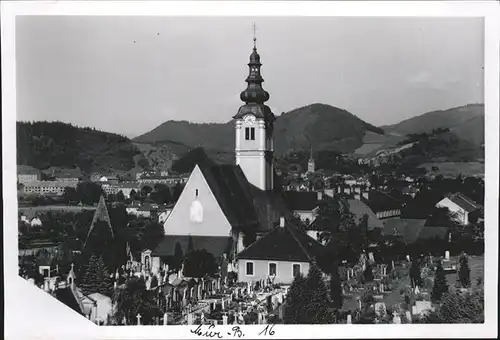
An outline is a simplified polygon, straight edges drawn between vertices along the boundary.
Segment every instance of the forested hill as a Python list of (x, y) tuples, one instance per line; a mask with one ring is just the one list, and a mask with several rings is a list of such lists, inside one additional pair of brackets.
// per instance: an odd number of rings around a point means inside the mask
[[(274, 133), (274, 147), (277, 155), (281, 155), (291, 151), (302, 150), (309, 150), (311, 147), (316, 150), (333, 150), (341, 152), (350, 152), (362, 145), (362, 140), (366, 131), (384, 134), (383, 130), (367, 123), (345, 110), (328, 105), (317, 103), (298, 108), (277, 117)], [(160, 143), (176, 145), (184, 145), (191, 149), (201, 146), (209, 152), (215, 151), (233, 153), (235, 142), (234, 123), (230, 122), (222, 124), (199, 124), (182, 121), (167, 121), (156, 128), (134, 139), (134, 141), (142, 143)]]
[(69, 168), (79, 167), (83, 172), (88, 173), (95, 171), (107, 171), (111, 170), (126, 171), (134, 167), (134, 156), (140, 153), (136, 146), (127, 138), (120, 135), (99, 131), (93, 128), (83, 128), (60, 122), (42, 122), (17, 122), (17, 161), (19, 165), (28, 165), (40, 169), (45, 169), (51, 166)]

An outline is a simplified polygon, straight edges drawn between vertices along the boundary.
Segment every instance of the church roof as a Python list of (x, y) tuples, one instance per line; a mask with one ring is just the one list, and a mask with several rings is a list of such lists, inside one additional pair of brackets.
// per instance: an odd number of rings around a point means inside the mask
[(59, 301), (63, 303), (78, 313), (82, 315), (83, 315), (83, 313), (78, 302), (75, 297), (75, 296), (69, 287), (67, 288), (57, 289), (55, 292), (56, 297)]
[(265, 191), (260, 189), (249, 183), (242, 170), (239, 165), (217, 165), (211, 162), (199, 164), (200, 169), (222, 210), (232, 227), (238, 229), (255, 228), (256, 231), (263, 232), (271, 230), (273, 224), (279, 220), (280, 216), (289, 215), (290, 211), (286, 207), (280, 194), (272, 191)]
[(318, 199), (318, 195), (316, 192), (294, 191), (288, 191), (284, 193), (284, 199), (285, 203), (289, 209), (294, 210), (301, 210), (310, 211), (314, 209), (319, 206)]
[(312, 261), (323, 252), (324, 247), (319, 243), (297, 227), (287, 221), (285, 227), (277, 227), (261, 238), (256, 241), (237, 255), (238, 259), (270, 260), (281, 261), (289, 261), (308, 262)]
[(101, 221), (105, 222), (108, 226), (110, 230), (112, 237), (114, 237), (114, 235), (110, 220), (110, 219), (105, 201), (103, 196), (101, 195), (98, 205), (94, 214), (94, 216), (91, 224), (88, 231), (85, 243), (89, 240), (88, 239), (94, 228), (96, 223), (99, 221)]
[(184, 254), (186, 254), (188, 249), (189, 239), (191, 237), (194, 251), (204, 249), (213, 254), (216, 258), (220, 256), (224, 253), (230, 253), (232, 242), (232, 237), (209, 236), (169, 235), (165, 235), (162, 240), (152, 252), (152, 256), (161, 256), (159, 257), (175, 256), (175, 251), (176, 243), (179, 243)]

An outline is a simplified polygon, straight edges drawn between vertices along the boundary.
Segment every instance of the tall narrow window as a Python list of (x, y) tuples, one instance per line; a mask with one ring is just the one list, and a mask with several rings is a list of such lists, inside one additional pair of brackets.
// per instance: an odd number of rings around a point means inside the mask
[(269, 263), (269, 276), (275, 276), (277, 272), (277, 264), (275, 263)]
[(253, 262), (246, 262), (246, 275), (251, 276), (255, 275), (254, 274), (254, 269)]
[(197, 198), (198, 195), (198, 189), (196, 189), (195, 194)]
[(249, 139), (254, 140), (255, 140), (255, 128), (251, 127), (253, 128), (250, 128), (251, 138)]
[(246, 127), (245, 130), (245, 140), (249, 140), (250, 138), (250, 128)]
[(299, 275), (300, 273), (300, 264), (293, 264), (293, 277), (295, 277)]

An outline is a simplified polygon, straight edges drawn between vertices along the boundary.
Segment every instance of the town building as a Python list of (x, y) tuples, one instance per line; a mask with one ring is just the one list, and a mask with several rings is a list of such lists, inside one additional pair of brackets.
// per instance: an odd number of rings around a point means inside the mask
[(111, 183), (103, 183), (101, 187), (106, 194), (107, 195), (112, 194), (116, 195), (120, 192), (122, 192), (125, 198), (129, 199), (132, 192), (133, 191), (136, 193), (140, 193), (140, 184), (139, 182), (131, 181), (132, 182)]
[(244, 103), (234, 117), (235, 123), (235, 139), (236, 165), (220, 165), (205, 157), (194, 167), (180, 196), (164, 225), (165, 235), (157, 247), (152, 251), (153, 261), (155, 257), (165, 260), (174, 255), (176, 244), (180, 245), (185, 254), (190, 237), (195, 250), (204, 248), (216, 257), (226, 256), (235, 265), (236, 254), (243, 250), (254, 239), (271, 231), (282, 216), (291, 216), (291, 212), (286, 207), (280, 194), (274, 190), (273, 150), (273, 128), (275, 117), (270, 108), (264, 104), (269, 98), (269, 93), (262, 88), (263, 79), (260, 71), (261, 65), (260, 58), (255, 45), (248, 64), (249, 74), (246, 80), (248, 87), (241, 93), (240, 98)]
[(46, 195), (55, 195), (59, 196), (63, 195), (67, 187), (73, 188), (77, 188), (78, 181), (67, 181), (55, 180), (53, 181), (44, 181), (28, 182), (24, 183), (23, 192), (25, 194), (33, 194), (45, 196)]
[(465, 225), (469, 224), (473, 215), (476, 214), (476, 219), (480, 213), (481, 205), (480, 205), (471, 199), (461, 193), (455, 193), (449, 195), (441, 200), (436, 204), (436, 207), (443, 208), (448, 208), (453, 215), (455, 220), (459, 223)]
[(41, 171), (33, 167), (25, 165), (18, 165), (17, 168), (17, 181), (22, 184), (25, 185), (23, 184), (39, 181), (41, 180)]
[(288, 221), (284, 217), (281, 218), (278, 226), (237, 255), (238, 261), (238, 280), (241, 282), (253, 282), (263, 280), (271, 280), (272, 283), (283, 284), (291, 284), (296, 275), (302, 274), (304, 276), (308, 274), (311, 263), (323, 253), (324, 247), (306, 234), (305, 232)]

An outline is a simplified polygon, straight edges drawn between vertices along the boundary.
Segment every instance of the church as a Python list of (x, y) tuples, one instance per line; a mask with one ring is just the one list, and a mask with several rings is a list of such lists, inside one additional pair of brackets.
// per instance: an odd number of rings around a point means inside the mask
[(240, 98), (244, 103), (233, 117), (236, 137), (235, 147), (236, 165), (216, 164), (207, 157), (196, 165), (191, 173), (183, 191), (164, 224), (165, 236), (151, 253), (153, 272), (174, 256), (175, 249), (180, 246), (185, 255), (189, 244), (195, 249), (205, 249), (217, 258), (226, 257), (233, 266), (237, 265), (237, 254), (276, 228), (281, 218), (288, 219), (293, 213), (286, 205), (280, 191), (274, 188), (273, 149), (273, 126), (276, 118), (265, 102), (269, 100), (269, 93), (262, 88), (264, 80), (261, 75), (261, 63), (254, 39), (254, 45), (248, 65), (250, 73), (246, 79), (247, 88), (240, 93)]

